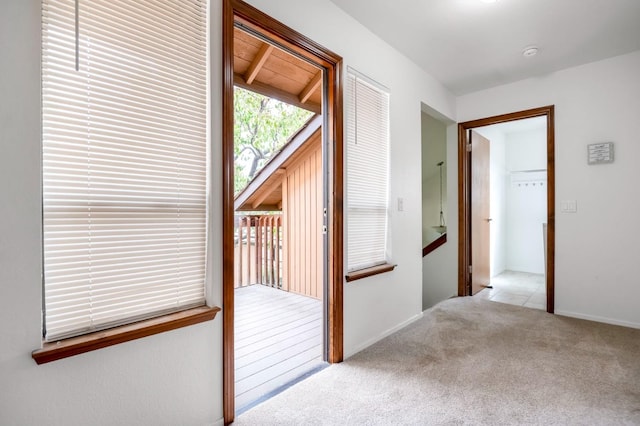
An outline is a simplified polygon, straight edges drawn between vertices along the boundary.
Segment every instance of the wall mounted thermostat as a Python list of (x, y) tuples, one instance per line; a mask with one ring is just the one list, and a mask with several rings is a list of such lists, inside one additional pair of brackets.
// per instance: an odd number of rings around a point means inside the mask
[(607, 142), (603, 143), (589, 144), (588, 147), (588, 165), (599, 164), (612, 163), (614, 158), (614, 153), (613, 142)]

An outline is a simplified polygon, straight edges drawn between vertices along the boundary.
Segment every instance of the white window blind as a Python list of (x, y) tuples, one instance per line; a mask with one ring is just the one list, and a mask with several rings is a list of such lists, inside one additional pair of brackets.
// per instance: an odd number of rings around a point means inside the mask
[(42, 12), (43, 227), (44, 261), (45, 337), (49, 341), (93, 331), (204, 304), (206, 214), (207, 6), (205, 0), (144, 1), (140, 0), (44, 0)]
[(389, 140), (389, 96), (388, 92), (369, 80), (350, 70), (347, 75), (347, 204), (348, 211), (347, 224), (347, 270), (352, 271), (385, 263), (387, 259), (386, 250), (387, 230)]

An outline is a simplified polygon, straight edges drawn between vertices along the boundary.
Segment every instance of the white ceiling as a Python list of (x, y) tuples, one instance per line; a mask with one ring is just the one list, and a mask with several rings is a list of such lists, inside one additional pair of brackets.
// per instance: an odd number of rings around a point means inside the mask
[[(489, 4), (475, 0), (330, 0), (439, 80), (455, 94), (459, 95), (531, 77), (543, 75), (557, 70), (640, 50), (640, 0), (502, 0)], [(523, 48), (536, 45), (540, 50), (536, 56), (525, 58), (522, 54)]]

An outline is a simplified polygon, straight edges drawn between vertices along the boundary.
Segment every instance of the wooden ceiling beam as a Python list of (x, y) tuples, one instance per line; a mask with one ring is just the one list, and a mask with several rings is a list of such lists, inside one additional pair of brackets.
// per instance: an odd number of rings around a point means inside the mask
[(318, 71), (316, 74), (298, 96), (301, 103), (306, 103), (309, 98), (320, 86), (322, 79), (322, 71)]
[(267, 60), (274, 48), (274, 46), (267, 43), (263, 43), (259, 51), (256, 56), (251, 63), (249, 67), (245, 73), (244, 78), (247, 84), (252, 84), (261, 69)]
[(270, 97), (303, 109), (313, 112), (317, 114), (321, 114), (321, 108), (320, 104), (309, 102), (302, 103), (298, 97), (285, 91), (278, 89), (256, 80), (254, 80), (252, 84), (248, 84), (242, 75), (236, 73), (234, 76), (234, 84), (247, 90), (259, 93), (265, 96)]

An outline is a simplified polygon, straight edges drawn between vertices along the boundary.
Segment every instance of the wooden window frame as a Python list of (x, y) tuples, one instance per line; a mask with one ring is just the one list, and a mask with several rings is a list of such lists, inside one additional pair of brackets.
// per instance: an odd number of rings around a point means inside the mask
[(41, 348), (32, 351), (31, 356), (37, 364), (43, 364), (114, 345), (176, 329), (213, 320), (221, 309), (216, 306), (207, 306), (205, 301), (198, 306), (182, 308), (178, 311), (167, 313), (160, 313), (155, 316), (141, 320), (134, 319), (124, 324), (71, 337), (48, 342), (43, 339)]
[(345, 275), (345, 281), (350, 282), (388, 272), (393, 271), (397, 265), (395, 264), (385, 263), (383, 264), (377, 265), (357, 270), (351, 271)]
[(39, 365), (114, 345), (149, 336), (212, 320), (221, 309), (217, 307), (201, 306), (125, 325), (54, 342), (44, 343), (42, 348), (32, 352), (32, 357)]
[[(345, 141), (348, 153), (347, 164), (353, 166), (348, 169), (347, 188), (348, 193), (364, 183), (377, 189), (386, 184), (384, 195), (384, 207), (375, 203), (369, 197), (365, 200), (360, 199), (354, 204), (358, 191), (353, 192), (347, 201), (347, 211), (352, 212), (362, 210), (378, 214), (383, 213), (385, 218), (384, 233), (380, 233), (380, 228), (374, 227), (366, 230), (366, 247), (351, 245), (347, 252), (347, 271), (346, 278), (348, 282), (393, 270), (396, 265), (391, 265), (388, 250), (389, 240), (389, 189), (390, 172), (389, 168), (390, 154), (390, 89), (353, 68), (349, 67), (346, 78), (347, 82), (345, 86), (350, 96), (345, 102), (347, 110), (347, 119)], [(385, 176), (382, 176), (381, 170), (368, 164), (364, 165), (358, 151), (359, 147), (366, 147), (378, 158), (384, 158)], [(361, 254), (363, 250), (369, 250), (371, 245), (377, 246), (380, 241), (384, 243), (383, 251), (376, 251), (375, 255), (365, 261), (360, 260), (354, 267), (352, 255)], [(358, 126), (361, 120), (370, 126), (373, 122), (380, 123), (384, 115), (387, 133), (383, 135), (380, 128), (370, 128), (363, 138), (359, 137)], [(348, 241), (356, 235), (361, 238), (365, 236), (350, 227), (356, 222), (353, 214), (348, 220), (346, 229)], [(366, 111), (372, 101), (378, 108), (384, 102), (387, 107), (385, 111), (375, 108), (375, 113), (381, 112), (380, 116), (360, 111), (360, 106)], [(370, 174), (375, 169), (374, 183), (363, 180), (361, 173), (364, 166)], [(359, 88), (364, 88), (369, 95), (364, 95), (364, 105), (358, 97)], [(386, 155), (379, 155), (383, 145), (386, 145)], [(376, 201), (380, 201), (378, 192), (374, 197)]]

